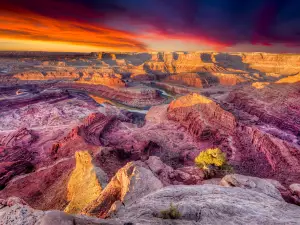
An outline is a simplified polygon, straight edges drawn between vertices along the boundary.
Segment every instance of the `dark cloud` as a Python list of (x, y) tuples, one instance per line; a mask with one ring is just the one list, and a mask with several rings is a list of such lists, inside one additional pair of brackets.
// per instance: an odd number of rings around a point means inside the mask
[[(26, 9), (45, 16), (57, 19), (76, 21), (82, 21), (94, 24), (111, 25), (111, 21), (114, 21), (113, 26), (118, 29), (125, 30), (131, 30), (131, 26), (139, 25), (139, 29), (134, 31), (137, 33), (152, 32), (160, 35), (171, 36), (189, 39), (209, 40), (209, 42), (222, 44), (230, 46), (242, 43), (247, 43), (268, 45), (278, 43), (290, 45), (300, 45), (300, 0), (197, 0), (98, 0), (61, 0), (57, 1), (51, 0), (33, 0), (29, 1), (21, 0), (3, 0), (2, 6), (7, 8), (22, 9)], [(145, 25), (145, 30), (141, 29), (142, 25)], [(124, 20), (128, 23), (124, 25)]]

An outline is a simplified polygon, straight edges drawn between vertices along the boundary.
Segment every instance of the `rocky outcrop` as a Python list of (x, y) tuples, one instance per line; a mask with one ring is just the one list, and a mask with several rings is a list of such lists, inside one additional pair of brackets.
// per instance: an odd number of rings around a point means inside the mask
[(1, 140), (0, 145), (6, 148), (10, 148), (14, 149), (19, 148), (26, 148), (30, 146), (31, 144), (37, 140), (38, 136), (34, 134), (35, 133), (31, 130), (26, 129), (28, 128), (21, 128), (18, 130), (10, 133)]
[(298, 183), (293, 183), (295, 184), (291, 184), (289, 187), (290, 192), (291, 191), (293, 202), (294, 203), (298, 205), (300, 205), (300, 184)]
[(162, 182), (165, 186), (172, 185), (180, 185), (178, 184), (192, 185), (201, 184), (205, 177), (205, 176), (204, 172), (200, 169), (194, 166), (187, 166), (176, 169), (174, 169), (170, 166), (169, 166), (162, 162), (160, 158), (156, 156), (150, 156), (148, 160), (146, 161), (145, 162), (149, 168)]
[(112, 87), (125, 87), (125, 84), (119, 76), (118, 78), (115, 74), (111, 74), (103, 73), (105, 74), (97, 73), (90, 73), (88, 74), (84, 73), (82, 77), (76, 82), (81, 83), (83, 83), (95, 85), (99, 84), (100, 85)]
[(24, 225), (22, 224), (33, 225), (38, 224), (44, 215), (45, 214), (43, 211), (35, 210), (33, 209), (20, 199), (16, 198), (9, 198), (6, 200), (1, 200), (0, 205), (0, 224), (11, 225)]
[(92, 163), (92, 159), (90, 155), (86, 150), (81, 152), (76, 152), (75, 154), (76, 162), (76, 166), (72, 173), (68, 182), (67, 189), (67, 199), (69, 203), (64, 211), (71, 214), (75, 214), (80, 212), (84, 208), (87, 206), (99, 196), (102, 190), (101, 184), (97, 178), (96, 171)]
[(178, 121), (182, 125), (187, 128), (192, 135), (198, 140), (204, 140), (210, 138), (211, 134), (219, 130), (230, 133), (234, 132), (236, 125), (236, 121), (234, 116), (230, 113), (224, 110), (217, 104), (215, 102), (208, 98), (195, 93), (194, 93), (179, 98), (171, 102), (168, 109), (168, 119)]
[(82, 125), (78, 127), (78, 134), (85, 139), (85, 141), (91, 144), (97, 145), (101, 145), (101, 136), (103, 131), (104, 133), (115, 119), (117, 117), (113, 116), (107, 116), (101, 113), (93, 113), (95, 114), (91, 114), (84, 120), (83, 125)]
[(188, 186), (178, 185), (166, 187), (148, 195), (142, 198), (136, 203), (128, 207), (121, 208), (115, 216), (122, 220), (130, 218), (133, 221), (143, 221), (143, 224), (159, 224), (171, 222), (170, 220), (161, 220), (161, 211), (169, 209), (171, 203), (177, 208), (180, 213), (180, 218), (176, 220), (172, 220), (172, 224), (237, 224), (241, 223), (244, 224), (250, 223), (257, 224), (297, 224), (300, 219), (299, 214), (300, 210), (298, 206), (293, 205), (269, 196), (265, 194), (250, 190), (236, 187), (223, 187), (215, 185), (207, 185), (202, 185)]
[(24, 200), (31, 206), (37, 209), (46, 210), (52, 209), (56, 209), (63, 210), (68, 203), (67, 196), (67, 186), (69, 179), (71, 173), (75, 165), (73, 158), (66, 158), (56, 161), (52, 165), (40, 168), (33, 172), (23, 175), (19, 176), (14, 179), (10, 181), (4, 189), (0, 191), (0, 197), (5, 199), (9, 197), (14, 196), (18, 197)]
[(97, 93), (101, 96), (115, 101), (131, 107), (140, 108), (144, 109), (149, 107), (149, 106), (162, 104), (165, 100), (160, 94), (157, 90), (148, 87), (116, 88), (100, 85), (89, 84), (81, 83), (68, 83), (60, 83), (55, 86), (63, 88), (71, 88), (89, 92)]
[[(223, 187), (215, 185), (201, 185), (189, 186), (177, 185), (160, 189), (147, 195), (130, 205), (126, 206), (121, 206), (113, 218), (104, 220), (85, 216), (73, 215), (68, 215), (59, 211), (42, 211), (33, 209), (20, 199), (14, 198), (0, 201), (0, 224), (15, 225), (34, 225), (39, 224), (44, 225), (57, 224), (55, 225), (71, 224), (82, 225), (86, 224), (97, 225), (104, 224), (108, 225), (112, 224), (116, 225), (127, 224), (147, 225), (158, 224), (220, 224), (224, 223), (237, 224), (241, 223), (246, 224), (250, 223), (257, 224), (297, 224), (300, 219), (299, 214), (299, 207), (285, 202), (256, 191), (235, 187)], [(177, 209), (180, 214), (178, 218), (171, 220), (162, 218), (161, 211), (170, 209), (170, 203)]]
[(268, 180), (255, 177), (245, 176), (238, 174), (231, 174), (224, 177), (223, 177), (220, 183), (224, 186), (227, 187), (238, 187), (246, 189), (248, 189), (262, 193), (279, 200), (283, 200), (282, 199), (281, 195), (278, 189)]
[(36, 103), (49, 100), (56, 100), (56, 101), (69, 98), (70, 97), (68, 93), (68, 92), (61, 90), (53, 88), (49, 89), (47, 89), (42, 91), (38, 93), (27, 93), (20, 95), (16, 95), (6, 98), (4, 98), (0, 99), (0, 105), (3, 110), (4, 111), (14, 108), (26, 106), (27, 105)]
[(105, 220), (87, 217), (70, 215), (60, 211), (42, 211), (31, 208), (27, 203), (22, 200), (18, 198), (13, 197), (5, 200), (0, 200), (0, 224), (11, 225), (38, 225), (36, 224), (45, 225), (78, 225), (84, 225), (88, 224), (93, 225), (117, 225), (126, 224), (126, 221), (121, 222), (121, 221), (116, 219), (114, 220)]
[(30, 72), (25, 72), (16, 74), (15, 73), (14, 78), (18, 78), (16, 79), (29, 82), (35, 81), (39, 81), (58, 80), (75, 80), (79, 78), (80, 76), (78, 73), (72, 72), (71, 73), (67, 72), (57, 72), (59, 71), (53, 72), (48, 72), (42, 73), (38, 71), (28, 71)]
[[(289, 84), (287, 89), (287, 86), (283, 84), (271, 84), (259, 89), (253, 88), (249, 86), (246, 86), (242, 89), (238, 89), (231, 92), (226, 100), (228, 102), (232, 104), (232, 110), (237, 109), (245, 111), (251, 115), (259, 118), (259, 120), (267, 124), (273, 125), (283, 130), (288, 130), (297, 135), (300, 128), (299, 113), (300, 115), (299, 94), (299, 85), (295, 84)], [(239, 111), (235, 114), (239, 115)]]
[(178, 84), (187, 85), (185, 86), (199, 87), (203, 87), (202, 81), (199, 76), (198, 74), (194, 73), (180, 73), (182, 74), (171, 75), (167, 77), (164, 81), (167, 82)]
[(296, 74), (298, 75), (289, 76), (281, 79), (275, 82), (276, 83), (295, 83), (300, 82), (300, 74)]
[(0, 145), (0, 186), (2, 190), (10, 180), (16, 176), (26, 173), (31, 172), (34, 168), (33, 162), (35, 157), (33, 153), (27, 149), (30, 145), (36, 141), (37, 137), (32, 131), (25, 128), (22, 128), (18, 130), (10, 133), (1, 140)]
[(246, 173), (266, 178), (270, 178), (278, 180), (284, 184), (288, 185), (299, 180), (300, 176), (299, 170), (300, 166), (300, 158), (299, 147), (293, 143), (283, 140), (254, 127), (244, 127), (238, 130), (237, 139), (236, 145), (237, 149), (241, 149), (239, 153), (235, 153), (236, 160), (242, 161), (240, 170)]
[(163, 187), (163, 186), (159, 179), (156, 178), (151, 171), (141, 166), (136, 163), (131, 162), (119, 170), (106, 187), (101, 193), (101, 195), (82, 211), (83, 213), (99, 217), (104, 218), (111, 214), (116, 212), (122, 205), (127, 207), (138, 201), (142, 197), (146, 195)]

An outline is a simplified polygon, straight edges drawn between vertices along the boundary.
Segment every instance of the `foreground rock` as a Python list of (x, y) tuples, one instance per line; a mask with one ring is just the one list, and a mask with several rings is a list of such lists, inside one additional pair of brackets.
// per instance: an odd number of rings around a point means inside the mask
[(121, 206), (119, 205), (129, 206), (139, 201), (140, 198), (146, 195), (163, 187), (162, 183), (159, 179), (155, 177), (151, 171), (141, 166), (136, 163), (131, 162), (124, 167), (119, 170), (106, 187), (101, 193), (102, 194), (87, 207), (82, 212), (86, 214), (103, 218), (107, 217), (110, 214), (115, 212)]
[(120, 220), (105, 220), (94, 218), (90, 218), (81, 216), (77, 216), (69, 215), (63, 212), (59, 211), (44, 211), (36, 210), (27, 205), (25, 202), (20, 199), (16, 198), (10, 198), (6, 200), (0, 200), (0, 224), (3, 225), (87, 225), (85, 224), (94, 225), (120, 225), (125, 223), (118, 222)]
[[(163, 188), (144, 196), (130, 204), (121, 205), (115, 213), (111, 215), (113, 218), (103, 220), (93, 217), (69, 215), (59, 211), (42, 211), (33, 209), (20, 199), (16, 198), (11, 198), (0, 201), (0, 224), (11, 225), (74, 225), (82, 225), (86, 224), (95, 225), (120, 225), (128, 224), (141, 225), (184, 224), (188, 225), (201, 224), (213, 225), (218, 224), (263, 224), (294, 225), (299, 224), (300, 218), (300, 208), (296, 206), (262, 193), (257, 190), (253, 190), (236, 187), (225, 187), (207, 184), (191, 186), (181, 185), (171, 186)], [(170, 209), (171, 204), (178, 210), (179, 214), (178, 219), (163, 219), (161, 212)]]
[[(271, 197), (275, 198), (279, 200), (282, 200), (281, 194), (275, 185), (273, 185), (271, 181), (255, 177), (246, 176), (238, 174), (229, 174), (231, 175), (227, 175), (220, 181), (221, 185), (228, 187), (240, 187), (246, 189), (248, 189), (262, 193), (263, 193)], [(277, 182), (275, 181), (273, 181), (273, 182)]]
[[(131, 206), (120, 208), (116, 216), (122, 220), (130, 218), (133, 221), (140, 221), (135, 224), (208, 224), (214, 225), (217, 224), (292, 224), (299, 224), (300, 218), (300, 207), (285, 202), (256, 191), (234, 187), (223, 187), (209, 184), (197, 186), (185, 186), (181, 185), (175, 186), (170, 186), (159, 190), (144, 197)], [(179, 210), (181, 217), (176, 220), (164, 220), (160, 218), (160, 212), (169, 209), (171, 203)]]

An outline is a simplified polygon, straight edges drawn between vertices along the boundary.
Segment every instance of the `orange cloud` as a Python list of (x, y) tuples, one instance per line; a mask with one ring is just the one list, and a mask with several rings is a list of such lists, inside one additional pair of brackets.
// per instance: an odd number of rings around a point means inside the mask
[(94, 25), (82, 22), (74, 21), (60, 20), (43, 16), (26, 11), (19, 12), (3, 11), (0, 8), (0, 38), (19, 40), (35, 40), (48, 42), (61, 42), (69, 44), (84, 46), (96, 47), (100, 50), (107, 49), (118, 51), (146, 51), (147, 47), (142, 42), (135, 40), (136, 36), (131, 33), (108, 28), (101, 26)]

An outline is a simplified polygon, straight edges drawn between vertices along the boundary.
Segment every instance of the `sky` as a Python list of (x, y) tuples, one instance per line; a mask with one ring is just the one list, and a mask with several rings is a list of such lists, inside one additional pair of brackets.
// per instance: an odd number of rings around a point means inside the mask
[(88, 52), (103, 51), (119, 51), (123, 52), (134, 51), (144, 52), (149, 51), (249, 51), (300, 53), (300, 0), (295, 0), (0, 0), (0, 51), (9, 51), (13, 50), (26, 51)]

